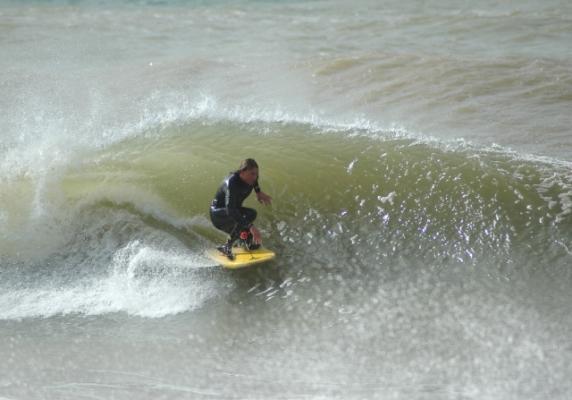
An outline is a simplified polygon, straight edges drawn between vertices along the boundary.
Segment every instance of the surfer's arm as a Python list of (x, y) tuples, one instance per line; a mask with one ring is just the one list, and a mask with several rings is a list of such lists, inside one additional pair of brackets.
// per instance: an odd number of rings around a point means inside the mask
[(272, 200), (272, 197), (261, 191), (257, 192), (256, 193), (257, 200), (261, 203), (265, 205), (270, 205)]
[(253, 187), (256, 194), (257, 200), (261, 203), (265, 205), (270, 205), (272, 200), (272, 197), (261, 191), (260, 187), (258, 183), (258, 179), (253, 186)]

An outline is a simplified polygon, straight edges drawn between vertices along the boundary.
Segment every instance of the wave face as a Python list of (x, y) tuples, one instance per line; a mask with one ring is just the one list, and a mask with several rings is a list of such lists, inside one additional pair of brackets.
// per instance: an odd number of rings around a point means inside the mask
[[(568, 164), (521, 156), (496, 149), (479, 149), (460, 142), (446, 144), (402, 138), (395, 132), (381, 132), (357, 127), (316, 125), (307, 123), (216, 120), (201, 119), (156, 127), (142, 135), (84, 155), (81, 161), (42, 178), (24, 177), (3, 183), (3, 317), (10, 318), (72, 312), (96, 313), (123, 311), (145, 316), (162, 315), (193, 309), (216, 291), (211, 280), (201, 275), (202, 267), (210, 265), (201, 252), (224, 238), (208, 225), (207, 207), (221, 179), (240, 162), (239, 153), (255, 157), (261, 165), (261, 184), (274, 198), (273, 207), (259, 210), (259, 225), (265, 232), (267, 246), (278, 249), (293, 270), (311, 265), (342, 269), (347, 273), (369, 276), (401, 260), (422, 261), (429, 269), (456, 268), (481, 268), (496, 276), (517, 279), (539, 270), (548, 276), (558, 276), (558, 283), (569, 282), (570, 232), (572, 220), (572, 183)], [(172, 304), (164, 294), (196, 285), (195, 295), (177, 294)], [(155, 295), (162, 300), (149, 310), (148, 298)]]
[[(190, 396), (266, 398), (569, 399), (572, 392), (570, 353), (572, 286), (572, 78), (572, 3), (558, 0), (472, 3), (444, 1), (165, 1), (161, 0), (16, 2), (0, 0), (0, 332), (0, 398), (165, 398)], [(247, 156), (261, 164), (261, 187), (275, 199), (269, 208), (248, 199), (247, 206), (256, 207), (265, 245), (279, 253), (275, 261), (262, 267), (232, 273), (212, 265), (203, 252), (225, 239), (208, 221), (208, 206), (221, 180)]]

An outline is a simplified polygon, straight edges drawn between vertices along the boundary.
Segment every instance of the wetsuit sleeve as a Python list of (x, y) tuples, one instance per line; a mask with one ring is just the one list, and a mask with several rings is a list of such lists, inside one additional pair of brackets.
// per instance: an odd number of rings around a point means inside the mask
[(258, 193), (261, 191), (261, 190), (258, 183), (258, 179), (257, 178), (256, 182), (255, 182), (253, 187), (255, 192)]
[(250, 224), (250, 223), (246, 216), (240, 212), (241, 201), (239, 191), (235, 183), (234, 185), (231, 178), (226, 186), (225, 199), (225, 206), (228, 214), (239, 226), (247, 228)]

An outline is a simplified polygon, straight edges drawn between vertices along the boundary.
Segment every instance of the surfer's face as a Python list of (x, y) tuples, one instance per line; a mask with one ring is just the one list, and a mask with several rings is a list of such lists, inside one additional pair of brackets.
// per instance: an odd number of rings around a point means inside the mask
[(240, 178), (246, 183), (252, 186), (256, 181), (258, 177), (258, 168), (254, 168), (240, 172)]

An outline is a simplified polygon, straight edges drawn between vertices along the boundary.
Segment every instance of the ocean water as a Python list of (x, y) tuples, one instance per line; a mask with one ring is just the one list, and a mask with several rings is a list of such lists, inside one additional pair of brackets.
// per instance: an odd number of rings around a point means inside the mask
[[(563, 1), (126, 1), (55, 1), (0, 1), (0, 399), (415, 399), (570, 399), (572, 389), (572, 3)], [(208, 222), (208, 204), (224, 176), (248, 156), (260, 162), (261, 188), (273, 197), (273, 205), (265, 208), (249, 198), (246, 204), (257, 209), (265, 245), (279, 253), (275, 262), (239, 271), (227, 271), (213, 265), (203, 252), (225, 239)]]

